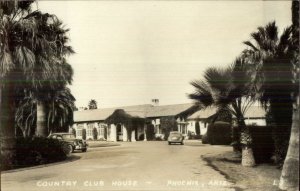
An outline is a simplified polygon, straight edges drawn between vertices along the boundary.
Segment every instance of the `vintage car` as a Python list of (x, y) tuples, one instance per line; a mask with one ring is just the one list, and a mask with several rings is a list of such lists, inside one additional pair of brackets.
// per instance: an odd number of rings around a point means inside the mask
[(183, 137), (182, 133), (175, 131), (171, 131), (168, 138), (168, 143), (169, 145), (173, 143), (181, 143), (179, 144), (183, 145), (184, 135)]
[(85, 152), (87, 151), (87, 147), (88, 145), (84, 140), (80, 139), (76, 139), (76, 137), (71, 133), (54, 133), (48, 136), (50, 137), (47, 138), (56, 139), (62, 142), (64, 147), (65, 152), (68, 154), (72, 153), (75, 150), (82, 150), (80, 151)]

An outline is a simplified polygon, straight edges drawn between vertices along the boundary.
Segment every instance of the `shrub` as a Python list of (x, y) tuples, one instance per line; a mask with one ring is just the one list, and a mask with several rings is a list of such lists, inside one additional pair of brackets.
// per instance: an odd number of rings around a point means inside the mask
[(66, 159), (66, 155), (63, 150), (62, 143), (57, 140), (53, 139), (44, 138), (38, 137), (26, 138), (20, 137), (16, 139), (16, 155), (14, 159), (14, 164), (15, 168), (22, 167), (30, 166), (48, 163), (59, 161)]
[(190, 140), (191, 139), (201, 139), (202, 136), (199, 134), (200, 135), (193, 133), (195, 132), (189, 131), (188, 130), (188, 134), (187, 134)]
[(253, 141), (253, 145), (252, 145), (254, 157), (256, 162), (259, 163), (266, 162), (270, 162), (271, 157), (273, 154), (275, 149), (274, 148), (274, 142), (272, 138), (272, 127), (266, 126), (249, 126)]
[(229, 145), (231, 142), (231, 127), (230, 123), (224, 122), (218, 121), (220, 122), (216, 122), (209, 125), (207, 131), (208, 142), (213, 145), (217, 144), (218, 145)]
[(195, 127), (196, 135), (201, 135), (201, 131), (199, 121), (196, 121), (195, 123)]
[(76, 132), (75, 128), (71, 128), (71, 132), (76, 138)]
[(93, 128), (93, 139), (96, 140), (97, 140), (98, 136), (98, 133), (97, 128)]
[(209, 142), (208, 141), (208, 137), (206, 132), (202, 137), (202, 143), (204, 144), (208, 144)]
[(195, 135), (194, 134), (193, 139), (202, 139), (202, 135)]
[(82, 139), (85, 140), (86, 140), (86, 129), (82, 129)]
[(150, 124), (147, 124), (146, 130), (146, 134), (147, 140), (153, 140), (155, 136), (154, 125)]

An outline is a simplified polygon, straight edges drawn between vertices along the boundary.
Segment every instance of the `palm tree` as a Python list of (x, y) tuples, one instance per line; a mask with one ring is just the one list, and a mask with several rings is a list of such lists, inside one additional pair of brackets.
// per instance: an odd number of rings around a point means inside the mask
[[(47, 136), (48, 132), (46, 126), (44, 98), (47, 96), (47, 92), (50, 91), (55, 90), (71, 82), (73, 72), (71, 67), (66, 61), (65, 56), (74, 52), (71, 47), (67, 46), (68, 40), (66, 33), (69, 31), (62, 28), (62, 22), (54, 15), (44, 14), (39, 11), (31, 11), (29, 2), (26, 11), (20, 8), (22, 3), (16, 1), (14, 2), (0, 2), (4, 5), (11, 5), (14, 7), (12, 12), (3, 15), (1, 22), (3, 27), (1, 27), (3, 36), (3, 47), (1, 52), (3, 77), (13, 76), (10, 80), (10, 85), (14, 89), (18, 89), (20, 86), (21, 91), (25, 87), (34, 94), (37, 102), (37, 122), (36, 135), (41, 136)], [(10, 96), (13, 98), (17, 96)]]
[(97, 101), (93, 99), (91, 99), (88, 104), (88, 109), (97, 109)]
[(218, 111), (222, 111), (226, 110), (236, 117), (237, 123), (241, 132), (240, 141), (242, 145), (242, 166), (254, 166), (255, 162), (252, 149), (251, 147), (252, 143), (252, 138), (250, 132), (245, 123), (244, 119), (244, 115), (247, 110), (251, 105), (253, 101), (249, 96), (250, 77), (247, 75), (247, 71), (245, 61), (243, 57), (238, 57), (235, 61), (232, 67), (226, 69), (214, 68), (210, 68), (206, 70), (204, 76), (204, 80), (191, 82), (191, 85), (195, 87), (195, 92), (189, 95), (189, 99), (190, 98), (196, 101), (196, 105), (200, 105), (200, 107), (204, 108), (212, 106), (216, 106), (218, 109)]
[(299, 94), (300, 89), (299, 60), (299, 1), (292, 1), (292, 40), (291, 47), (293, 56), (292, 63), (294, 67), (293, 74), (294, 79), (293, 80), (297, 87), (297, 89), (292, 93), (292, 97), (295, 98), (294, 103), (292, 122), (291, 134), (289, 142), (289, 145), (286, 158), (285, 159), (281, 175), (279, 184), (279, 188), (286, 190), (299, 190), (299, 123), (300, 125), (299, 116), (299, 106), (300, 101)]
[[(18, 51), (10, 47), (23, 39), (18, 37), (12, 33), (13, 28), (20, 28), (15, 21), (20, 19), (20, 15), (24, 14), (29, 11), (30, 7), (31, 1), (24, 2), (12, 1), (0, 1), (0, 77), (1, 81), (0, 98), (1, 98), (0, 103), (0, 122), (1, 126), (0, 130), (1, 150), (1, 156), (2, 160), (1, 162), (2, 168), (10, 168), (12, 164), (12, 158), (14, 154), (15, 142), (15, 131), (13, 127), (14, 126), (15, 100), (15, 84), (18, 80), (17, 76), (18, 77), (21, 72), (27, 72), (27, 70), (22, 70), (18, 69), (23, 66), (29, 69), (32, 65), (27, 65), (23, 62), (18, 62), (22, 60), (32, 61), (32, 55), (30, 50), (18, 47)], [(23, 52), (26, 56), (21, 56), (17, 53), (20, 53)], [(27, 27), (30, 31), (29, 23), (29, 21)], [(19, 55), (19, 59), (15, 58)], [(8, 38), (13, 36), (15, 38)]]
[(13, 148), (14, 126), (14, 118), (16, 102), (19, 102), (21, 98), (26, 98), (30, 94), (34, 95), (37, 107), (36, 112), (38, 117), (36, 121), (37, 125), (36, 130), (36, 135), (43, 136), (47, 136), (46, 120), (44, 100), (48, 91), (54, 91), (71, 83), (73, 71), (71, 67), (66, 61), (65, 56), (73, 53), (72, 48), (67, 45), (68, 41), (66, 34), (68, 30), (63, 29), (62, 24), (55, 15), (44, 14), (39, 11), (32, 11), (31, 8), (32, 1), (0, 1), (0, 67), (1, 87), (1, 96), (0, 111), (1, 109), (0, 121), (2, 126), (1, 131), (2, 148)]
[(279, 163), (282, 163), (286, 155), (292, 122), (293, 100), (290, 93), (294, 91), (294, 84), (292, 80), (293, 76), (292, 71), (293, 66), (291, 60), (293, 56), (290, 45), (291, 43), (291, 37), (292, 27), (287, 27), (279, 38), (278, 29), (274, 21), (263, 27), (258, 27), (257, 31), (251, 34), (253, 40), (244, 42), (247, 46), (249, 48), (243, 52), (248, 57), (250, 65), (252, 65), (253, 83), (256, 87), (255, 92), (257, 93), (256, 97), (258, 97), (265, 106), (265, 107), (269, 109), (270, 115), (274, 122), (273, 134), (275, 143), (275, 157)]

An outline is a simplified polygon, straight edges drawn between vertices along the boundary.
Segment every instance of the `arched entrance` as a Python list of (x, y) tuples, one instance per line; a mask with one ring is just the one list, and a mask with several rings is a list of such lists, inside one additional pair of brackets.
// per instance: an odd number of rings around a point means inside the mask
[(117, 141), (123, 141), (123, 136), (122, 125), (121, 124), (117, 124), (116, 128), (117, 130), (116, 134), (117, 132)]

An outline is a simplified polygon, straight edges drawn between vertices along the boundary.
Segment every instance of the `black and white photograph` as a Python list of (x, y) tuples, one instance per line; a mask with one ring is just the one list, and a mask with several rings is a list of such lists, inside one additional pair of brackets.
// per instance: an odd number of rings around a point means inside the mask
[(0, 191), (295, 191), (299, 190), (299, 99), (300, 81), (299, 48), (299, 0), (86, 0), (0, 0), (0, 168), (1, 172)]

